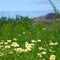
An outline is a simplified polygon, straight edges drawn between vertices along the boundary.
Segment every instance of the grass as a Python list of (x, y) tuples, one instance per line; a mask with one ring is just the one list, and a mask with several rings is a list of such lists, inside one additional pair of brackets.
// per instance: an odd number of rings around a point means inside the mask
[[(22, 21), (24, 22), (17, 24), (16, 26), (12, 26), (14, 25), (10, 23), (11, 22), (5, 23), (3, 24), (0, 30), (0, 60), (50, 60), (54, 60), (55, 57), (55, 60), (59, 60), (60, 58), (60, 44), (59, 46), (60, 40), (60, 21), (55, 21), (51, 22), (47, 21), (49, 22), (43, 21), (45, 22), (40, 22), (40, 24), (39, 24), (35, 26), (36, 25), (32, 26), (34, 25), (31, 26), (31, 23), (26, 21)], [(53, 59), (52, 58), (51, 56), (53, 56)]]

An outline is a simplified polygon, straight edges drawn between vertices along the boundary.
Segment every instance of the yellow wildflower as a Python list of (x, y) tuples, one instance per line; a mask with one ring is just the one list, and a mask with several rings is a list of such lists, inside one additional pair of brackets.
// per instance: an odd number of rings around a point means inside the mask
[(39, 47), (39, 50), (43, 50), (43, 48), (41, 47)]
[(44, 51), (42, 52), (40, 53), (44, 55), (47, 53)]
[(20, 46), (19, 45), (17, 42), (12, 42), (11, 46), (16, 48)]
[(54, 43), (52, 42), (50, 42), (50, 45), (54, 45)]
[(10, 49), (12, 47), (8, 45), (5, 46), (6, 49)]
[(12, 50), (11, 52), (10, 50), (9, 54), (13, 54)]
[(36, 42), (34, 41), (36, 40), (31, 40), (32, 43)]
[(42, 54), (41, 53), (37, 53), (37, 56), (41, 58), (42, 56)]
[(51, 60), (55, 60), (56, 58), (56, 56), (55, 55), (51, 55), (49, 59)]
[(55, 42), (54, 45), (58, 45), (58, 42)]
[(4, 42), (4, 44), (8, 44), (8, 42)]
[(17, 48), (16, 51), (17, 53), (21, 53), (25, 51), (21, 48)]
[(7, 42), (11, 42), (11, 40), (7, 40)]
[(37, 40), (37, 42), (41, 42), (41, 40)]
[(2, 45), (0, 45), (0, 49), (2, 49)]
[(12, 40), (17, 41), (17, 38), (15, 38)]

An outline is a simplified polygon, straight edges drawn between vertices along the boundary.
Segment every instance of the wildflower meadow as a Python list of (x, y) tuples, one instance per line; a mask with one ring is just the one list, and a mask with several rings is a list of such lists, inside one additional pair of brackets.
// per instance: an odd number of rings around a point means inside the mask
[(37, 23), (36, 23), (34, 19), (32, 19), (25, 17), (24, 18), (22, 17), (14, 19), (12, 18), (8, 18), (8, 19), (4, 17), (0, 18), (0, 60), (60, 60), (60, 21), (58, 20), (54, 21), (56, 20), (50, 21), (45, 21), (41, 22), (41, 21)]

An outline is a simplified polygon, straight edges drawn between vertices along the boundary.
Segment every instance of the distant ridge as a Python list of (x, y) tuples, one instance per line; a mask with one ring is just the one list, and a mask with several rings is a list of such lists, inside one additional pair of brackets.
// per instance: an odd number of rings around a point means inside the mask
[(46, 19), (54, 19), (54, 18), (56, 14), (54, 13), (48, 13), (48, 14), (41, 16), (37, 17), (37, 19), (45, 20)]

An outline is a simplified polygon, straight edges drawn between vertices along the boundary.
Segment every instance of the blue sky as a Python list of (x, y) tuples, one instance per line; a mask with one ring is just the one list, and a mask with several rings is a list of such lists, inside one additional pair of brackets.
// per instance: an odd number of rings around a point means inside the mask
[[(48, 0), (0, 0), (0, 11), (10, 11), (8, 12), (15, 11), (21, 11), (19, 12), (23, 11), (25, 14), (25, 11), (27, 15), (28, 14), (32, 16), (36, 14), (37, 15), (40, 15), (38, 14), (42, 15), (46, 14), (50, 12), (53, 12), (53, 9), (50, 4)], [(55, 5), (60, 12), (60, 6), (59, 8), (60, 0), (52, 0), (52, 1)], [(35, 14), (33, 13), (34, 11), (35, 13)], [(19, 14), (22, 15), (22, 14), (23, 13)], [(28, 12), (28, 13), (27, 14), (27, 12)]]

